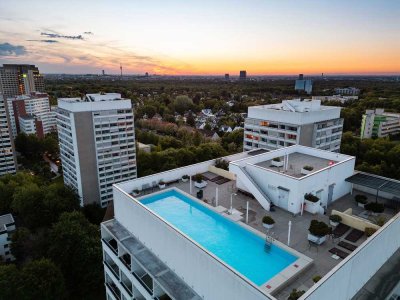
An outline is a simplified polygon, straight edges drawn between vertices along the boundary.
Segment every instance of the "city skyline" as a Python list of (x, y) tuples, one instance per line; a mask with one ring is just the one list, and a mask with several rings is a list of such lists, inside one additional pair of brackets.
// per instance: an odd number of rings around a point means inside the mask
[(33, 5), (26, 1), (2, 1), (0, 8), (0, 63), (36, 63), (43, 73), (99, 73), (103, 70), (108, 74), (118, 74), (121, 63), (125, 74), (150, 73), (177, 75), (239, 75), (239, 70), (247, 70), (248, 75), (330, 74), (395, 75), (400, 72), (400, 41), (397, 37), (400, 27), (398, 16), (400, 1), (376, 1), (353, 2), (337, 1), (333, 2), (252, 1), (244, 3), (232, 1), (185, 3), (173, 0), (166, 5), (158, 1), (149, 3), (121, 1), (107, 2), (88, 1), (83, 4), (77, 1), (59, 2), (40, 1)]

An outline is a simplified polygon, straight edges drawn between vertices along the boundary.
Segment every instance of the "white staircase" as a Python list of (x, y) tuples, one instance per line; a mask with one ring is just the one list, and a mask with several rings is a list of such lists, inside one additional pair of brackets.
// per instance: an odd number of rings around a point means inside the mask
[(233, 165), (232, 167), (232, 171), (236, 174), (237, 178), (245, 185), (250, 193), (254, 196), (264, 209), (269, 211), (271, 206), (272, 202), (270, 199), (260, 188), (250, 175), (245, 169), (245, 167), (242, 167), (237, 165)]

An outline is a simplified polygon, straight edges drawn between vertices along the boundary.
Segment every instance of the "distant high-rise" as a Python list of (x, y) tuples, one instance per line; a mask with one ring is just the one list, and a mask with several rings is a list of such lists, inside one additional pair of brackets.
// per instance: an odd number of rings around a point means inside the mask
[(145, 77), (149, 77), (149, 75), (147, 71), (145, 74)]
[(307, 94), (311, 94), (312, 93), (312, 89), (313, 83), (311, 79), (304, 79), (304, 75), (300, 73), (298, 78), (295, 82), (295, 90), (298, 91), (303, 91), (307, 93)]
[(239, 79), (242, 80), (246, 80), (247, 78), (247, 74), (246, 70), (241, 70), (240, 73)]
[(134, 120), (131, 99), (121, 99), (121, 95), (116, 93), (107, 93), (105, 94), (87, 94), (83, 101), (79, 98), (70, 98), (58, 99), (57, 124), (64, 179), (65, 184), (75, 189), (81, 198), (81, 205), (92, 203), (98, 203), (104, 207), (112, 200), (112, 184), (131, 179), (137, 178), (134, 126)]
[(225, 80), (229, 80), (229, 76), (230, 77), (228, 73), (227, 72), (224, 76)]
[(44, 83), (44, 79), (38, 68), (34, 65), (20, 64), (4, 64), (0, 69), (0, 90), (3, 94), (5, 99), (19, 95), (29, 94), (33, 92), (45, 92)]
[(105, 74), (105, 70), (102, 70), (102, 74), (104, 77)]
[(11, 136), (11, 131), (9, 119), (5, 102), (3, 95), (0, 92), (0, 176), (9, 173), (16, 173), (16, 160), (13, 142)]
[(10, 121), (10, 126), (12, 130), (12, 134), (14, 139), (19, 132), (23, 132), (29, 134), (35, 134), (39, 137), (43, 137), (55, 129), (56, 123), (55, 115), (51, 112), (48, 94), (44, 93), (35, 93), (37, 92), (26, 95), (7, 98), (7, 105)]

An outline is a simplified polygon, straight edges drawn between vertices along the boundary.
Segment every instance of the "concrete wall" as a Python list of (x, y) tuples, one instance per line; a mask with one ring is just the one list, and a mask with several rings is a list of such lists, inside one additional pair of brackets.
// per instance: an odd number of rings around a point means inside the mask
[(214, 256), (203, 249), (184, 235), (173, 228), (160, 218), (137, 201), (132, 198), (114, 185), (114, 204), (115, 218), (129, 231), (165, 263), (202, 297), (205, 299), (238, 299), (255, 300), (268, 299), (259, 289), (224, 264)]
[(396, 251), (400, 248), (400, 240), (399, 236), (400, 228), (400, 214), (398, 214), (387, 223), (364, 243), (360, 246), (349, 256), (340, 263), (315, 285), (303, 295), (300, 299), (314, 300), (318, 300), (322, 299), (326, 300), (351, 299), (367, 282), (392, 255)]
[(225, 178), (232, 180), (236, 180), (236, 176), (235, 174), (223, 169), (215, 167), (216, 166), (211, 165), (208, 167), (208, 171), (209, 171)]
[(335, 210), (332, 210), (332, 215), (339, 215), (342, 219), (341, 223), (342, 223), (356, 229), (363, 231), (368, 227), (373, 228), (377, 230), (381, 227), (377, 225), (370, 222), (365, 219), (352, 215), (352, 210), (350, 209), (344, 212), (340, 212)]

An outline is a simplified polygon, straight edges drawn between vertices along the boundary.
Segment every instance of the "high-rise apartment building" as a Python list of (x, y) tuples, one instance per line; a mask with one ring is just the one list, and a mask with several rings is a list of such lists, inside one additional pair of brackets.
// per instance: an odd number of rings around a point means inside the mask
[(0, 69), (0, 90), (3, 94), (5, 98), (13, 97), (19, 95), (29, 94), (32, 92), (44, 92), (44, 79), (38, 68), (34, 65), (20, 64), (4, 64)]
[(360, 93), (360, 89), (353, 87), (348, 87), (344, 88), (335, 88), (335, 93), (341, 95), (358, 95)]
[(65, 184), (74, 188), (81, 198), (81, 205), (92, 203), (98, 203), (104, 207), (112, 200), (112, 184), (137, 177), (133, 111), (131, 101), (127, 99), (122, 99), (120, 94), (113, 93), (105, 94), (88, 94), (83, 100), (79, 98), (66, 98), (58, 100), (57, 119), (57, 125), (64, 180)]
[(16, 159), (15, 155), (14, 146), (11, 136), (11, 131), (9, 119), (7, 112), (6, 106), (3, 95), (0, 93), (0, 176), (9, 173), (16, 173)]
[(16, 228), (14, 219), (12, 215), (13, 214), (6, 214), (0, 216), (0, 257), (3, 261), (7, 262), (11, 261), (15, 259), (11, 252), (11, 246), (10, 248), (11, 240), (11, 235), (15, 230)]
[(366, 110), (366, 113), (362, 116), (361, 133), (361, 138), (384, 137), (390, 135), (400, 134), (400, 114), (396, 113), (390, 113), (384, 112), (384, 109), (377, 109), (373, 110)]
[[(51, 113), (48, 94), (34, 92), (28, 95), (24, 95), (8, 98), (7, 101), (8, 110), (13, 137), (15, 138), (19, 132), (24, 132), (28, 134), (35, 134), (39, 137), (42, 137), (47, 134), (56, 129), (55, 126), (56, 125), (55, 114)], [(33, 125), (29, 127), (33, 130), (25, 131), (27, 121)], [(25, 122), (24, 126), (20, 125)]]
[(272, 150), (297, 144), (335, 152), (339, 152), (343, 126), (343, 119), (340, 118), (340, 107), (326, 106), (322, 106), (320, 100), (309, 100), (296, 99), (292, 100), (285, 100), (279, 104), (267, 105), (248, 107), (248, 116), (245, 120), (244, 137), (244, 150), (248, 150), (261, 148), (269, 150)]
[(247, 74), (246, 70), (241, 70), (239, 75), (239, 79), (242, 80), (246, 80), (247, 78)]
[(313, 83), (311, 79), (304, 79), (304, 75), (303, 74), (299, 74), (299, 76), (297, 80), (295, 82), (295, 90), (298, 91), (303, 91), (307, 93), (307, 94), (311, 94), (312, 92)]

